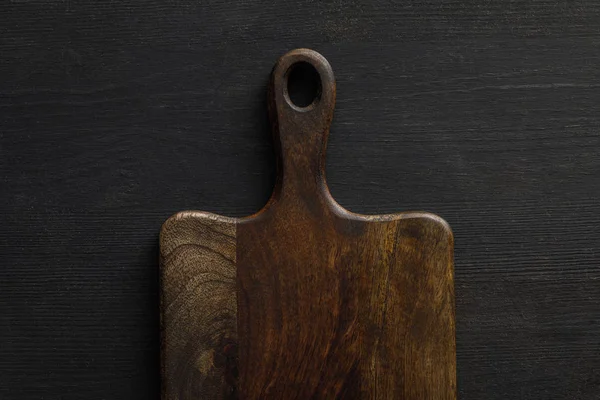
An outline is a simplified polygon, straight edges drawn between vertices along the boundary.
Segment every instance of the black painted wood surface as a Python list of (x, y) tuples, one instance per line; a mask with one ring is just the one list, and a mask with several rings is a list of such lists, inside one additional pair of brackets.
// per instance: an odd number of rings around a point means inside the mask
[(455, 237), (455, 252), (458, 379), (459, 399), (595, 399), (600, 391), (600, 183), (600, 68), (600, 4), (592, 0), (564, 1), (457, 2), (441, 1), (259, 2), (133, 1), (105, 2), (13, 0), (0, 5), (0, 399), (159, 399), (157, 236), (161, 223), (177, 210), (194, 208), (237, 217), (257, 211), (266, 201), (274, 181), (274, 162), (265, 107), (266, 82), (274, 59), (293, 47), (312, 47), (326, 56), (336, 71), (338, 98), (328, 149), (327, 178), (334, 198), (351, 211), (374, 214), (413, 209), (438, 213), (451, 224)]

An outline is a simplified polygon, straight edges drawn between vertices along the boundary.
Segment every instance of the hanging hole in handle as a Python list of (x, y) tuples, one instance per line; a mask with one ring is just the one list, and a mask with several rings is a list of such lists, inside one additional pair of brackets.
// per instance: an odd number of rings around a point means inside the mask
[(287, 76), (287, 83), (284, 91), (286, 100), (290, 106), (298, 111), (307, 111), (313, 108), (321, 95), (322, 88), (320, 76), (314, 66), (307, 62), (302, 61), (292, 65), (288, 71)]

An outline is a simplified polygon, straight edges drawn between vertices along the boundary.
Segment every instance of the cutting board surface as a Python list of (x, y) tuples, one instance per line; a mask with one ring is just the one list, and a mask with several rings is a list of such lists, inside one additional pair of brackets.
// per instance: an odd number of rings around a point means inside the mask
[[(239, 219), (192, 211), (177, 213), (164, 224), (160, 236), (162, 356), (162, 400), (243, 399), (456, 399), (456, 363), (453, 271), (453, 236), (447, 224), (435, 215), (418, 212), (371, 216), (356, 215), (340, 207), (329, 194), (323, 172), (327, 137), (335, 103), (335, 83), (330, 64), (315, 51), (300, 48), (281, 57), (271, 74), (268, 101), (278, 159), (278, 175), (271, 200), (258, 214)], [(314, 67), (320, 79), (320, 89), (314, 103), (302, 108), (292, 102), (287, 91), (289, 73), (299, 65)]]

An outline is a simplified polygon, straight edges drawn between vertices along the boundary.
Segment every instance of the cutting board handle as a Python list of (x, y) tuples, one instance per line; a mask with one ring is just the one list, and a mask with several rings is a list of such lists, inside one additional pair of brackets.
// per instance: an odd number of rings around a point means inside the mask
[[(324, 170), (327, 139), (335, 105), (336, 91), (334, 74), (329, 63), (321, 54), (309, 49), (297, 49), (287, 53), (278, 60), (272, 72), (268, 92), (268, 102), (278, 168), (274, 197), (320, 196), (329, 194), (325, 183)], [(288, 83), (291, 73), (300, 66), (316, 71), (319, 82), (315, 97), (312, 103), (305, 107), (300, 107), (293, 102), (288, 91)]]

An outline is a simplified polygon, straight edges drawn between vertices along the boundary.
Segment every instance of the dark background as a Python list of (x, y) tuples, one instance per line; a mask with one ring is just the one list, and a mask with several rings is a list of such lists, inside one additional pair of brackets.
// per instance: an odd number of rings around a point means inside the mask
[(329, 144), (327, 174), (333, 196), (349, 210), (370, 214), (414, 210), (433, 211), (448, 220), (455, 234), (458, 372), (459, 399), (598, 399), (600, 391), (600, 185), (600, 3), (594, 0), (564, 1), (276, 1), (41, 1), (13, 0), (0, 4), (0, 399), (159, 399), (157, 236), (162, 222), (177, 210), (196, 209), (239, 217), (255, 212), (267, 201), (274, 179), (274, 162), (265, 106), (265, 84), (275, 60), (291, 48), (310, 47), (327, 56), (337, 76), (338, 101)]

